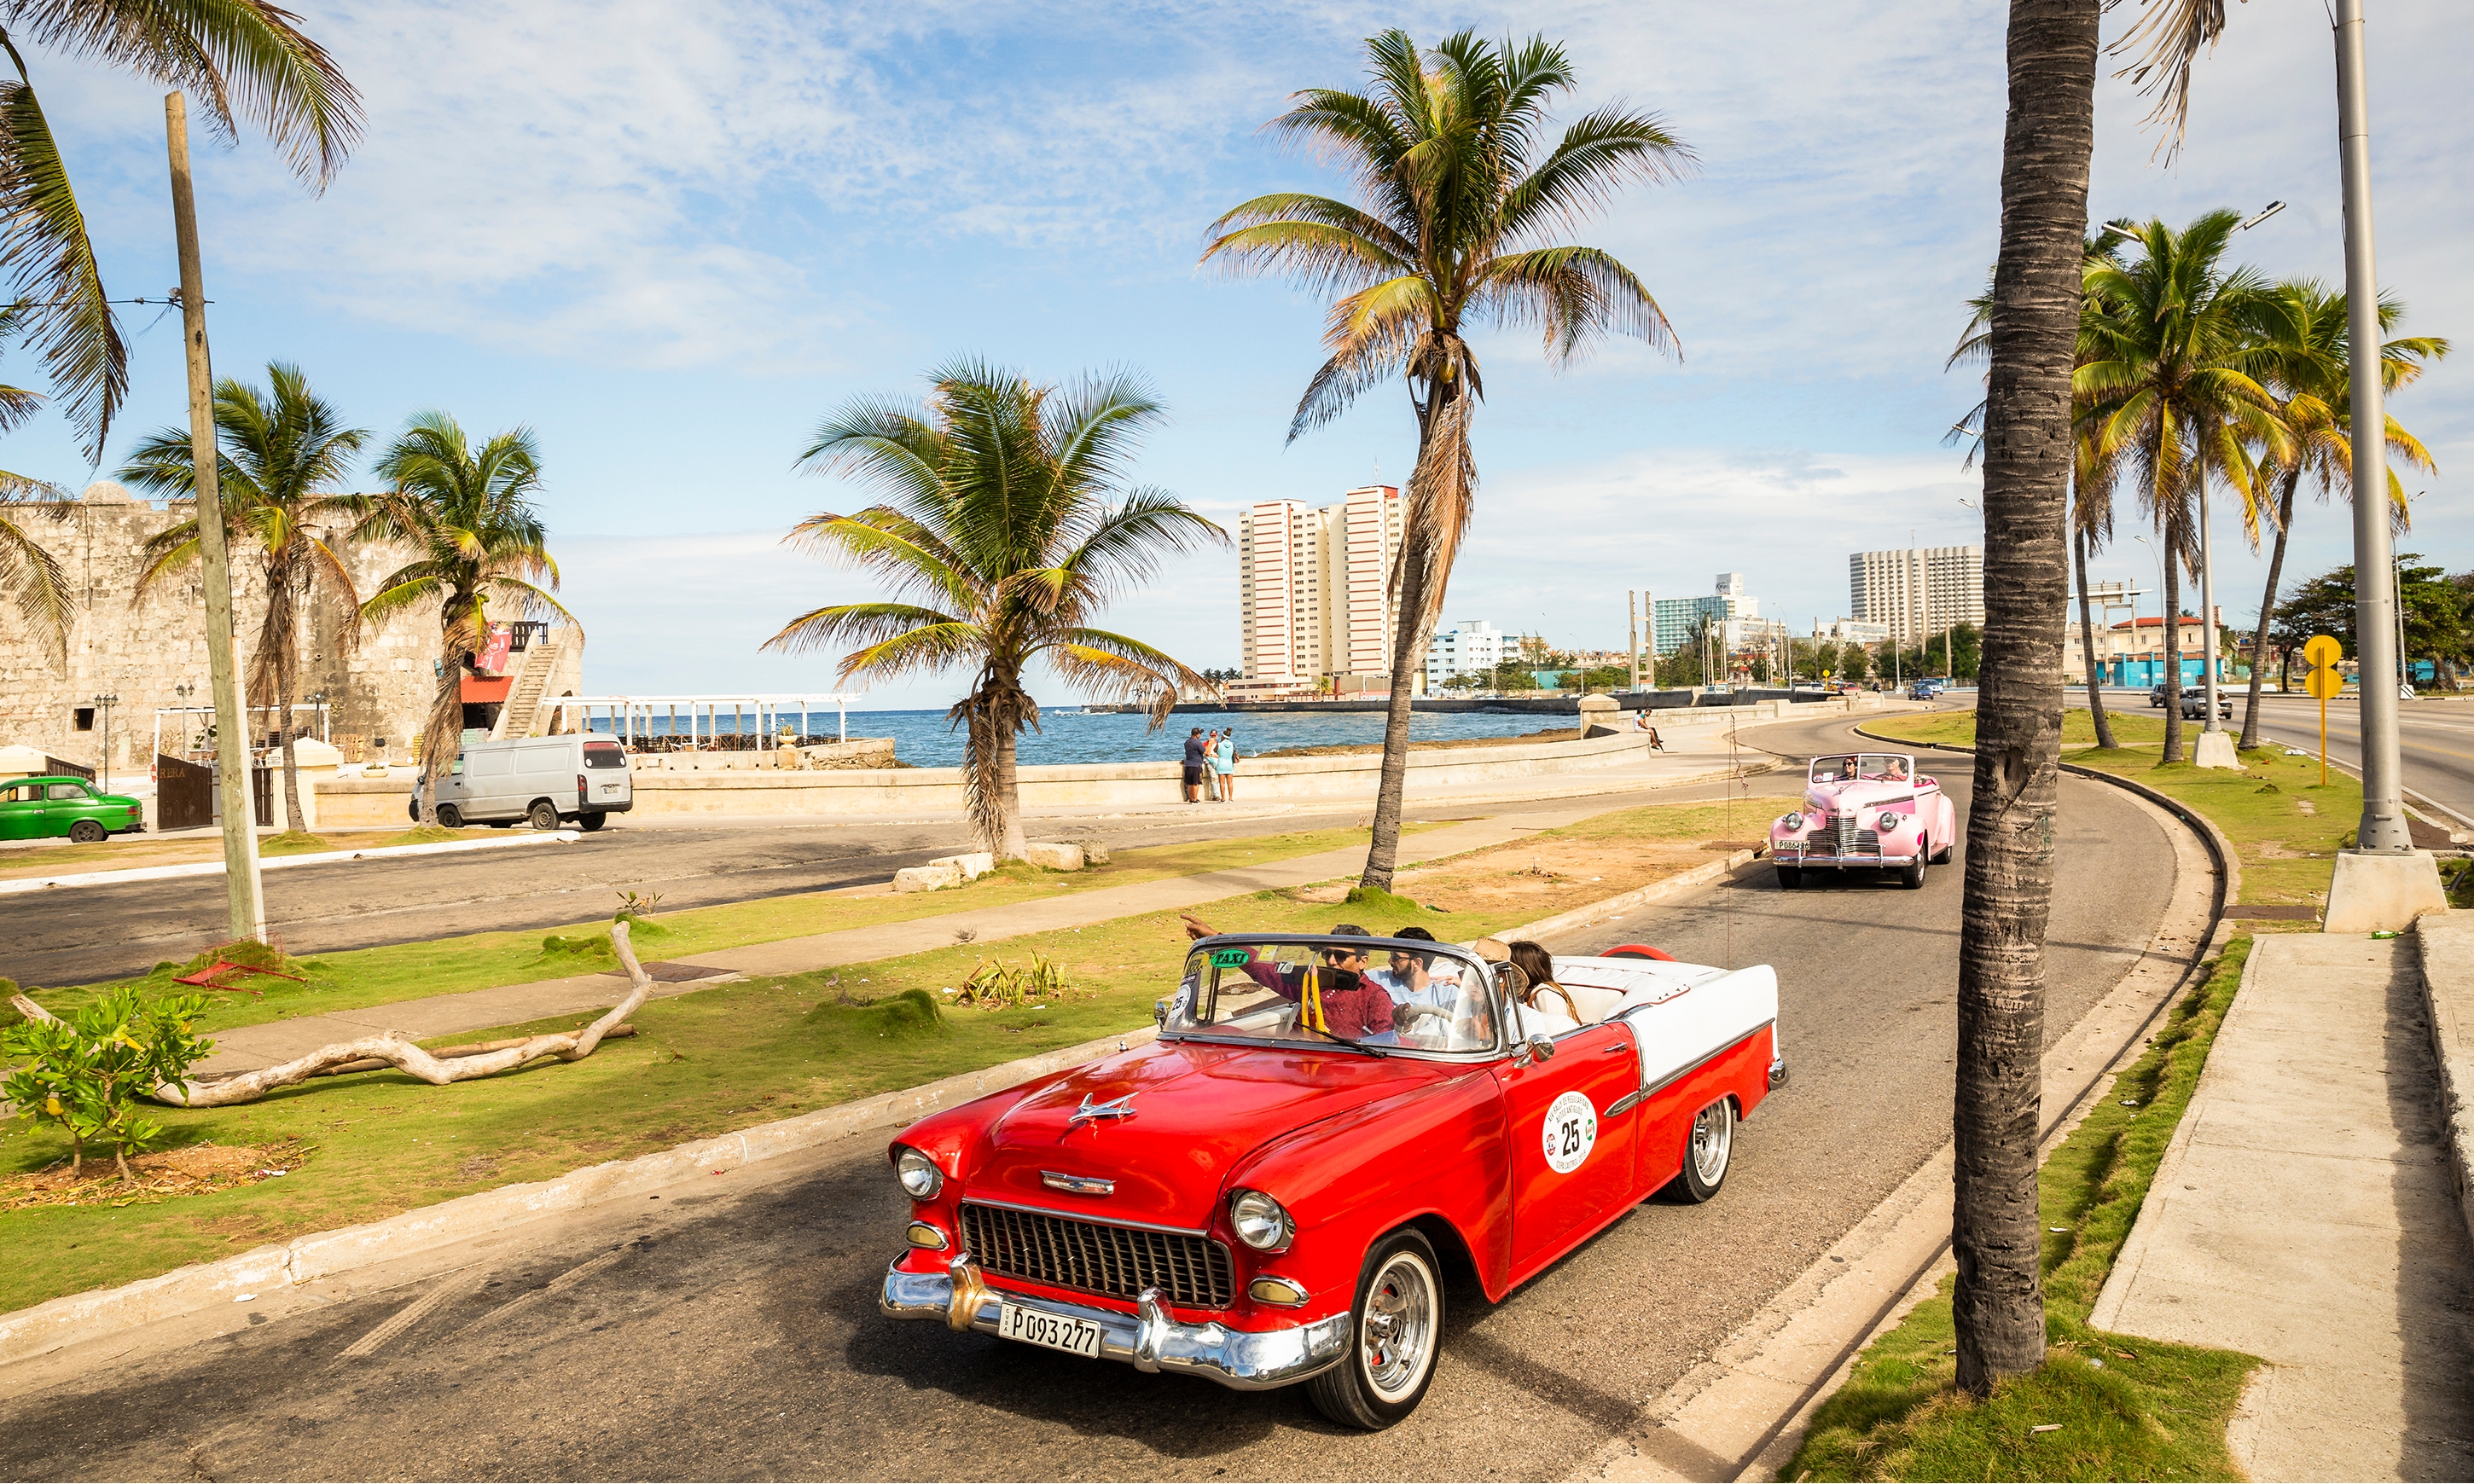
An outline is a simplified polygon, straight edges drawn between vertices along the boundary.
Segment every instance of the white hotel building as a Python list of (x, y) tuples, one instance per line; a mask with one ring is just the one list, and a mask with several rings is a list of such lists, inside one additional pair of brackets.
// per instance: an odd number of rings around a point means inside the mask
[(1970, 545), (1861, 552), (1850, 557), (1851, 602), (1854, 619), (1887, 627), (1887, 636), (1903, 646), (1914, 645), (1956, 623), (1984, 625), (1982, 547)]
[(1247, 508), (1238, 516), (1242, 679), (1224, 687), (1232, 700), (1314, 695), (1326, 686), (1337, 694), (1387, 695), (1395, 618), (1387, 591), (1401, 535), (1401, 506), (1397, 487), (1371, 486), (1348, 491), (1340, 503), (1317, 509), (1297, 501), (1265, 501)]

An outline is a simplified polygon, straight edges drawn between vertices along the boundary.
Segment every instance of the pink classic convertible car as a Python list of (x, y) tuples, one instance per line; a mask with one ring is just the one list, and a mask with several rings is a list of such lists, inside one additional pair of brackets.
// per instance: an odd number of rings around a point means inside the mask
[(1856, 754), (1826, 755), (1810, 761), (1803, 808), (1781, 816), (1772, 826), (1770, 842), (1781, 888), (1796, 889), (1806, 869), (1899, 869), (1909, 889), (1923, 887), (1928, 863), (1947, 863), (1955, 845), (1955, 810), (1934, 778), (1919, 775), (1911, 754)]

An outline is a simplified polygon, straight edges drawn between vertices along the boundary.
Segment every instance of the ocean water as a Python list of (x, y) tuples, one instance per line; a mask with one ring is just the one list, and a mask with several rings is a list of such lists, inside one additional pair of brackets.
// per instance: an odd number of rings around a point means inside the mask
[[(1046, 708), (1040, 730), (1021, 735), (1018, 760), (1025, 765), (1179, 760), (1187, 731), (1200, 725), (1206, 733), (1233, 724), (1242, 755), (1284, 748), (1379, 743), (1386, 718), (1379, 712), (1190, 713), (1172, 716), (1163, 730), (1149, 731), (1147, 717), (1118, 713), (1084, 713), (1071, 708)], [(900, 760), (920, 767), (959, 765), (964, 750), (962, 731), (952, 728), (942, 710), (850, 711), (847, 722), (851, 737), (893, 737)], [(1412, 740), (1507, 737), (1577, 725), (1577, 716), (1481, 713), (1412, 713)], [(837, 714), (827, 710), (808, 714), (807, 734), (831, 738), (837, 733)], [(668, 731), (667, 716), (653, 717), (650, 730), (656, 736)], [(734, 732), (734, 719), (726, 714), (717, 719), (722, 735)], [(607, 730), (607, 718), (594, 718), (594, 730)], [(684, 736), (691, 729), (684, 715), (677, 729)], [(743, 720), (751, 731), (758, 725), (752, 714)]]

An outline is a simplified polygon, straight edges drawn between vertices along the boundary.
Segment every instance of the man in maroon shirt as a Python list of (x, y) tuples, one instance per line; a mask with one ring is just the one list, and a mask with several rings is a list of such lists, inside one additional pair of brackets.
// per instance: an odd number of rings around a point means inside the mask
[[(1242, 970), (1257, 984), (1300, 1006), (1299, 1025), (1353, 1041), (1381, 1037), (1388, 1041), (1395, 1028), (1395, 1005), (1390, 993), (1367, 975), (1367, 955), (1361, 950), (1334, 944), (1317, 950), (1320, 964), (1288, 966), (1254, 958)], [(1215, 930), (1189, 915), (1184, 915), (1185, 930), (1193, 941), (1217, 935)], [(1333, 936), (1370, 937), (1360, 925), (1336, 923)]]

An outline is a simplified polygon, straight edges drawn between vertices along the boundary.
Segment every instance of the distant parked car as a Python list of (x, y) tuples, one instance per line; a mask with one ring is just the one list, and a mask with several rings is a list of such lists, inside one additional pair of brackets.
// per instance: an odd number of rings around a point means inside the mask
[(2161, 709), (2166, 706), (2170, 687), (2161, 682), (2150, 688), (2148, 700), (2149, 706)]
[(1944, 688), (1940, 682), (1928, 681), (1920, 681), (1909, 686), (1908, 699), (1919, 701), (1930, 701), (1936, 699)]
[(0, 784), (0, 839), (20, 840), (65, 836), (78, 844), (100, 843), (111, 834), (143, 830), (142, 802), (133, 797), (102, 793), (85, 780), (70, 777), (36, 777)]
[[(600, 829), (610, 814), (632, 809), (632, 781), (626, 751), (616, 739), (570, 735), (478, 742), (467, 745), (437, 786), (438, 821), (444, 827), (458, 828), (469, 823), (510, 825), (522, 820), (538, 829), (552, 830), (570, 819), (586, 831)], [(417, 778), (409, 813), (419, 821), (422, 783)]]

